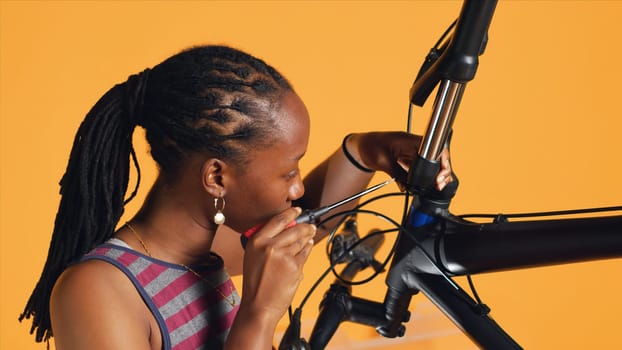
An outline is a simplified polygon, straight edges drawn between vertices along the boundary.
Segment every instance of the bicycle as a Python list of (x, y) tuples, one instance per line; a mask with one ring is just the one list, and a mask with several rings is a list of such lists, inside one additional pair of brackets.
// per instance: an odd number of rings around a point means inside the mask
[[(512, 218), (584, 213), (621, 211), (622, 207), (613, 207), (516, 215), (479, 215), (494, 220), (490, 223), (478, 223), (468, 220), (473, 216), (455, 216), (448, 209), (458, 187), (458, 180), (441, 192), (433, 190), (434, 176), (439, 170), (438, 156), (443, 148), (450, 145), (453, 122), (467, 83), (475, 77), (479, 57), (484, 53), (488, 38), (488, 31), (496, 6), (497, 0), (465, 0), (458, 18), (442, 36), (427, 56), (410, 92), (410, 106), (423, 106), (434, 89), (438, 88), (429, 123), (416, 159), (410, 167), (405, 201), (406, 206), (401, 224), (392, 222), (399, 234), (392, 251), (391, 264), (386, 274), (387, 292), (382, 302), (353, 297), (348, 284), (357, 272), (372, 265), (378, 275), (385, 267), (368, 254), (377, 248), (378, 240), (366, 245), (365, 240), (384, 232), (374, 232), (360, 240), (353, 232), (352, 223), (346, 224), (344, 239), (331, 233), (330, 270), (347, 256), (351, 258), (343, 272), (325, 295), (317, 321), (308, 342), (300, 336), (300, 319), (301, 307), (291, 314), (291, 322), (278, 349), (323, 349), (343, 320), (373, 326), (380, 335), (390, 338), (402, 336), (410, 315), (409, 308), (412, 297), (420, 292), (430, 300), (482, 349), (521, 349), (520, 345), (489, 316), (490, 309), (480, 300), (471, 283), (472, 297), (451, 279), (456, 276), (469, 276), (481, 273), (583, 261), (622, 257), (622, 215), (593, 217), (520, 221), (512, 222)], [(364, 203), (355, 210), (335, 214), (328, 219), (341, 215), (344, 223), (349, 215), (362, 214)]]

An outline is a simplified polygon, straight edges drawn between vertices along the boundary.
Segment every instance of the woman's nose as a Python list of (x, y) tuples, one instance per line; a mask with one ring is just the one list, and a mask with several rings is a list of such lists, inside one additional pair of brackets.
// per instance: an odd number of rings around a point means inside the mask
[(289, 191), (290, 199), (291, 200), (296, 200), (300, 198), (304, 195), (304, 190), (305, 192), (304, 185), (302, 179), (300, 175), (298, 175), (296, 179), (291, 186)]

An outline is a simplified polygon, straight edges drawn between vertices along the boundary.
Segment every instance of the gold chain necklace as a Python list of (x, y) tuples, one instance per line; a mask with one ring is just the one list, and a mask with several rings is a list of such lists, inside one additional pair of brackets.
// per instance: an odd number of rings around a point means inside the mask
[[(182, 267), (186, 270), (205, 282), (218, 292), (231, 307), (234, 307), (237, 303), (235, 298), (234, 289), (232, 285), (230, 287), (230, 299), (216, 287), (212, 282), (208, 280), (200, 274), (188, 266), (184, 264), (175, 264)], [(127, 221), (125, 225), (126, 225), (134, 235), (137, 239), (144, 250), (149, 257), (154, 258), (139, 234)]]

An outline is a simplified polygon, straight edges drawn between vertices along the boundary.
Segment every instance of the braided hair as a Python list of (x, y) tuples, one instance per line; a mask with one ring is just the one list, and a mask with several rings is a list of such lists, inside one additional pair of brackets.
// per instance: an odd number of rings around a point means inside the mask
[[(37, 342), (49, 340), (52, 335), (49, 307), (51, 291), (56, 281), (65, 268), (78, 261), (86, 253), (113, 236), (124, 209), (124, 205), (136, 195), (140, 178), (140, 170), (132, 144), (132, 135), (136, 124), (144, 128), (152, 156), (164, 178), (174, 178), (177, 167), (190, 154), (201, 152), (217, 157), (243, 163), (248, 160), (246, 153), (250, 149), (269, 145), (274, 139), (273, 134), (275, 126), (271, 111), (278, 107), (283, 94), (293, 89), (283, 76), (262, 60), (235, 49), (223, 46), (201, 46), (188, 49), (173, 56), (151, 69), (129, 77), (127, 81), (112, 87), (90, 110), (77, 131), (65, 173), (60, 182), (61, 198), (46, 262), (42, 274), (18, 320), (33, 318), (31, 330)], [(131, 159), (139, 174), (135, 189), (126, 199)]]

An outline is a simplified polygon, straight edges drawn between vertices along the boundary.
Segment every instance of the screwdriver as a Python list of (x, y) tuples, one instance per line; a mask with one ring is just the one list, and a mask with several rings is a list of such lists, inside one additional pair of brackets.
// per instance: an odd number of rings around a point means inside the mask
[[(392, 178), (388, 180), (368, 188), (351, 196), (326, 206), (311, 210), (308, 209), (303, 211), (293, 222), (287, 225), (287, 228), (302, 223), (318, 224), (321, 216), (338, 207), (351, 201), (359, 198), (367, 194), (377, 190), (395, 181), (396, 179)], [(263, 223), (250, 229), (243, 233), (241, 237), (242, 245), (244, 248), (247, 240), (254, 234), (263, 227)]]

